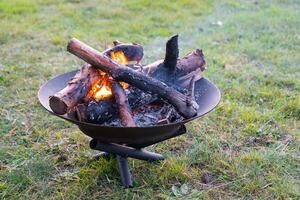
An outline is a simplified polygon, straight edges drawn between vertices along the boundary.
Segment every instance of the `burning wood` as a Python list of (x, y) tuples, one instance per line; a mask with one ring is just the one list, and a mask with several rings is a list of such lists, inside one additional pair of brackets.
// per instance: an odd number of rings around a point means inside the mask
[(139, 64), (144, 55), (143, 53), (143, 49), (141, 45), (133, 43), (134, 44), (125, 44), (118, 41), (114, 41), (114, 44), (115, 46), (103, 52), (103, 54), (109, 56), (114, 60), (121, 64)]
[(82, 101), (83, 98), (87, 95), (94, 84), (98, 81), (99, 77), (99, 70), (89, 65), (86, 65), (69, 81), (67, 86), (62, 90), (57, 93), (49, 99), (49, 104), (52, 110), (56, 113), (61, 115), (67, 113), (70, 109), (71, 108), (75, 106)]
[[(198, 49), (181, 59), (178, 59), (178, 36), (176, 35), (167, 41), (165, 59), (142, 67), (139, 64), (143, 56), (143, 48), (137, 44), (126, 44), (114, 42), (115, 46), (101, 53), (76, 39), (72, 39), (68, 45), (68, 51), (81, 58), (90, 64), (88, 67), (97, 72), (95, 80), (84, 86), (81, 82), (86, 82), (91, 74), (87, 73), (81, 78), (85, 81), (78, 80), (78, 86), (71, 93), (66, 92), (66, 88), (61, 91), (50, 98), (50, 105), (53, 111), (59, 114), (64, 114), (74, 106), (79, 120), (95, 123), (115, 124), (119, 126), (120, 122), (124, 126), (131, 126), (153, 124), (164, 124), (192, 117), (197, 114), (198, 105), (195, 100), (193, 91), (195, 82), (201, 78), (205, 63), (202, 51)], [(74, 99), (72, 104), (66, 105), (63, 109), (51, 100), (65, 100), (58, 94), (63, 94), (70, 99)], [(131, 64), (136, 64), (140, 66), (131, 68)], [(73, 93), (80, 95), (78, 99)], [(117, 118), (118, 112), (121, 119)], [(84, 87), (80, 93), (80, 87)], [(133, 109), (134, 117), (132, 114), (131, 109)], [(167, 103), (160, 100), (165, 100), (169, 103)], [(180, 113), (184, 118), (177, 114)], [(119, 83), (115, 81), (124, 81)]]
[[(52, 110), (56, 113), (61, 115), (66, 113), (75, 106), (80, 103), (90, 100), (91, 96), (94, 94), (96, 99), (100, 99), (111, 95), (111, 90), (101, 81), (106, 80), (104, 73), (98, 70), (90, 65), (85, 65), (69, 82), (67, 87), (57, 93), (49, 99), (49, 104)], [(122, 64), (131, 63), (139, 63), (143, 56), (143, 49), (140, 45), (136, 44), (130, 44), (116, 43), (115, 46), (103, 52), (104, 55), (109, 56), (115, 59), (122, 59)], [(104, 87), (100, 87), (100, 85), (104, 85)]]
[(94, 66), (111, 75), (115, 80), (127, 82), (127, 83), (147, 92), (150, 92), (158, 95), (162, 98), (167, 100), (171, 104), (186, 118), (191, 118), (197, 114), (198, 105), (195, 101), (191, 101), (187, 105), (187, 96), (179, 92), (175, 89), (166, 85), (162, 82), (156, 79), (154, 79), (141, 73), (137, 72), (130, 68), (127, 68), (119, 64), (108, 57), (89, 46), (74, 38), (68, 43), (68, 51), (89, 63)]

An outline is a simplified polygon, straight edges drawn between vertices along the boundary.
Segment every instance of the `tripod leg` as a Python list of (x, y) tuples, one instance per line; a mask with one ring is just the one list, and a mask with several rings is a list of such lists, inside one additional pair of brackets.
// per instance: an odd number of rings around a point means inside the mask
[(145, 151), (147, 150), (133, 148), (131, 147), (118, 144), (106, 143), (102, 143), (94, 139), (92, 141), (91, 139), (90, 146), (91, 148), (96, 150), (103, 151), (119, 155), (125, 157), (130, 157), (142, 160), (151, 161), (155, 161), (164, 160), (164, 157), (161, 155), (156, 153)]
[(117, 159), (119, 167), (119, 172), (121, 177), (122, 183), (125, 188), (132, 188), (133, 186), (131, 176), (131, 174), (128, 167), (128, 161), (127, 157), (124, 157), (117, 155)]

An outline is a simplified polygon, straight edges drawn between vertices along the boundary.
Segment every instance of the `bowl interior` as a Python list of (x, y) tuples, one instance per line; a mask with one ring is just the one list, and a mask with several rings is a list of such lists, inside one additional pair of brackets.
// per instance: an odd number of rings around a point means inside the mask
[[(195, 98), (199, 106), (198, 114), (195, 117), (181, 121), (182, 122), (171, 123), (166, 125), (162, 125), (150, 126), (148, 127), (155, 127), (179, 124), (183, 124), (188, 122), (194, 119), (202, 116), (209, 112), (215, 108), (219, 102), (221, 97), (219, 89), (215, 85), (205, 78), (202, 78), (196, 82), (195, 87)], [(74, 114), (75, 113), (71, 113), (63, 115), (58, 115), (52, 111), (49, 105), (49, 97), (53, 95), (57, 92), (64, 88), (69, 80), (76, 74), (77, 70), (76, 71), (72, 71), (58, 76), (48, 81), (43, 85), (41, 87), (39, 91), (38, 96), (40, 102), (43, 107), (52, 114), (56, 115), (62, 118), (78, 125), (85, 125), (103, 127), (102, 125), (95, 124), (83, 122), (78, 121)], [(118, 127), (110, 127), (113, 128), (120, 128)], [(138, 127), (141, 128), (146, 128), (144, 127)], [(119, 127), (124, 128), (125, 127)]]

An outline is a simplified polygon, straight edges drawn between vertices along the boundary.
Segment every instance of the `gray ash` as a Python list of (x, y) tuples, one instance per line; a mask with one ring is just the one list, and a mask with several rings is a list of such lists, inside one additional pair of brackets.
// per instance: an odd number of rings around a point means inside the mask
[[(158, 124), (164, 124), (178, 122), (183, 120), (183, 117), (179, 114), (178, 113), (173, 106), (167, 103), (159, 101), (160, 102), (155, 102), (151, 104), (145, 105), (136, 109), (133, 110), (133, 114), (135, 122), (136, 122), (137, 126), (141, 127), (157, 125)], [(110, 120), (109, 120), (102, 124), (102, 125), (109, 126), (122, 126), (120, 118), (114, 118)]]

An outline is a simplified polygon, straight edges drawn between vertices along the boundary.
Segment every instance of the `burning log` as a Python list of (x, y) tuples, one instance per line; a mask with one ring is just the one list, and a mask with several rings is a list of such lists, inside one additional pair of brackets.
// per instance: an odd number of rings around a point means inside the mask
[(127, 68), (117, 63), (108, 57), (78, 40), (74, 38), (69, 42), (68, 47), (67, 46), (68, 51), (89, 63), (94, 66), (111, 75), (115, 80), (122, 81), (126, 82), (144, 91), (159, 95), (161, 98), (165, 99), (177, 109), (185, 118), (189, 118), (194, 116), (197, 114), (198, 104), (194, 101), (189, 101), (186, 95), (183, 94), (173, 88), (168, 86), (160, 81), (147, 76), (141, 73), (137, 72), (130, 68)]
[(113, 41), (115, 46), (109, 49), (104, 51), (103, 54), (109, 56), (109, 57), (113, 57), (112, 53), (113, 54), (117, 52), (122, 52), (125, 56), (127, 60), (127, 61), (132, 62), (140, 63), (140, 62), (143, 57), (143, 48), (141, 45), (133, 43), (134, 44), (124, 44), (117, 41)]
[[(98, 80), (100, 76), (100, 71), (90, 65), (86, 65), (70, 80), (68, 84), (65, 88), (58, 92), (49, 99), (49, 104), (52, 110), (56, 113), (61, 115), (66, 113), (72, 108), (83, 101), (86, 101), (89, 92), (93, 85), (95, 85)], [(135, 44), (131, 44), (115, 43), (114, 41), (115, 46), (103, 52), (104, 55), (111, 57), (118, 53), (123, 53), (127, 62), (135, 62), (139, 63), (143, 56), (143, 49), (141, 45)]]
[(116, 81), (112, 81), (111, 86), (112, 91), (115, 101), (118, 106), (119, 110), (119, 114), (121, 121), (122, 125), (125, 127), (135, 127), (136, 125), (134, 121), (131, 109), (129, 105), (128, 100), (126, 96), (125, 92), (121, 85), (117, 82)]
[(67, 113), (69, 109), (75, 106), (82, 101), (82, 100), (88, 93), (93, 85), (96, 83), (99, 78), (100, 74), (98, 69), (90, 66), (91, 65), (86, 65), (78, 72), (76, 74), (68, 83), (68, 85), (62, 90), (58, 92), (54, 95), (50, 97), (49, 102), (49, 104), (52, 110), (56, 113), (61, 115)]

